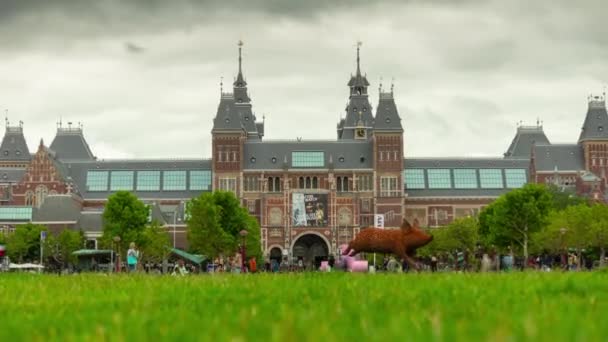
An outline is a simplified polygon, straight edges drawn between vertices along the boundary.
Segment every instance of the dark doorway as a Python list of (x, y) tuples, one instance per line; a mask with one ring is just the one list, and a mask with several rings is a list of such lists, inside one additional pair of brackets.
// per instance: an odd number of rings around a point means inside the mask
[(293, 248), (293, 256), (296, 260), (302, 257), (304, 266), (308, 270), (315, 270), (320, 267), (321, 261), (328, 260), (329, 252), (329, 248), (325, 241), (320, 236), (313, 234), (306, 234), (297, 239)]
[(282, 252), (280, 248), (276, 247), (275, 247), (270, 250), (270, 254), (269, 258), (270, 260), (274, 260), (278, 263), (280, 264), (281, 262), (282, 256)]

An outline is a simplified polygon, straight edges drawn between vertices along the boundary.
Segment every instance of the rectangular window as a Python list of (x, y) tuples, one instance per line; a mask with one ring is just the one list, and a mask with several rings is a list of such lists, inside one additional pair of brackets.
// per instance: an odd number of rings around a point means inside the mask
[(431, 189), (451, 189), (451, 177), (449, 169), (427, 169), (428, 183), (428, 187)]
[(244, 191), (249, 192), (259, 191), (259, 183), (258, 176), (246, 176), (244, 179)]
[(359, 175), (357, 179), (357, 187), (359, 191), (369, 191), (373, 190), (372, 185), (372, 175)]
[(137, 178), (136, 191), (160, 191), (160, 171), (137, 171)]
[(502, 169), (480, 169), (479, 171), (481, 188), (495, 189), (499, 189), (505, 187), (503, 186)]
[(518, 188), (522, 187), (526, 184), (527, 180), (526, 171), (525, 169), (505, 169), (506, 187), (509, 188)]
[(475, 169), (453, 169), (454, 177), (454, 187), (457, 189), (473, 189), (478, 187), (477, 174)]
[(133, 189), (134, 171), (111, 171), (110, 188), (111, 191), (118, 191), (123, 190), (132, 191)]
[(405, 187), (407, 189), (425, 189), (424, 169), (408, 169), (404, 171)]
[(397, 177), (381, 177), (381, 189), (380, 196), (383, 197), (394, 197), (399, 196), (400, 192), (397, 187)]
[(226, 191), (230, 191), (236, 194), (236, 178), (220, 178), (219, 181), (219, 190)]
[(88, 191), (108, 191), (108, 181), (109, 171), (88, 171), (87, 173), (86, 186)]
[(32, 218), (32, 207), (0, 207), (0, 220), (21, 220), (30, 221)]
[(299, 152), (292, 152), (292, 167), (305, 167), (303, 168), (312, 167), (324, 167), (324, 152), (301, 151)]
[(164, 171), (163, 176), (163, 190), (168, 191), (175, 191), (186, 190), (186, 171)]
[(190, 190), (211, 190), (211, 179), (212, 179), (210, 170), (203, 170), (201, 171), (190, 171)]
[(361, 199), (361, 211), (367, 213), (371, 212), (371, 200), (369, 199)]

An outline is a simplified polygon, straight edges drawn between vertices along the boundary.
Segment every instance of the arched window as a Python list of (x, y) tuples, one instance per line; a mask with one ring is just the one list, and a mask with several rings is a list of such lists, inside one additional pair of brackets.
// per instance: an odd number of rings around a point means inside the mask
[(348, 177), (344, 177), (343, 180), (343, 191), (349, 191), (349, 186)]
[(44, 201), (44, 200), (48, 194), (48, 189), (47, 187), (43, 185), (38, 185), (40, 186), (36, 187), (35, 193), (36, 199), (36, 206), (39, 207), (41, 206)]
[(275, 183), (274, 190), (277, 192), (281, 191), (280, 177), (275, 177), (274, 181)]
[(337, 181), (336, 188), (338, 192), (341, 192), (342, 190), (342, 177), (337, 177)]
[(311, 188), (311, 179), (310, 177), (306, 177), (306, 187), (307, 189)]
[(35, 193), (30, 190), (25, 193), (25, 205), (28, 206), (34, 206), (35, 204)]
[(299, 177), (299, 187), (300, 189), (304, 189), (305, 185), (304, 181), (304, 177)]
[(313, 177), (312, 180), (312, 188), (317, 189), (318, 187), (318, 181), (317, 177)]

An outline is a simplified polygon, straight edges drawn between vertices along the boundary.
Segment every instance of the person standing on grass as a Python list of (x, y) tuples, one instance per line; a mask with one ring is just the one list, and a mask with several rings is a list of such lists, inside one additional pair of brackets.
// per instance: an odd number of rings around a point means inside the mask
[(129, 272), (134, 272), (137, 268), (138, 261), (139, 257), (139, 251), (138, 251), (134, 242), (131, 242), (129, 248), (127, 252), (127, 261)]
[(249, 272), (252, 273), (256, 273), (257, 269), (257, 263), (254, 257), (252, 257), (249, 261)]

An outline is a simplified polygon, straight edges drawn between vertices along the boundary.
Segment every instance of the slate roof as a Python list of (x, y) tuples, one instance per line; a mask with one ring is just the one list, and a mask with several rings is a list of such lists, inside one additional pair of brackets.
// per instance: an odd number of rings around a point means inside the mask
[[(324, 152), (325, 164), (324, 168), (330, 168), (330, 157), (333, 164), (333, 168), (338, 169), (369, 169), (373, 167), (373, 152), (372, 143), (366, 140), (362, 141), (344, 141), (340, 140), (336, 141), (304, 141), (247, 141), (244, 145), (244, 158), (243, 163), (244, 169), (263, 170), (283, 169), (286, 165), (291, 170), (291, 162), (292, 152), (297, 151), (320, 151)], [(255, 161), (251, 160), (255, 157)], [(272, 158), (276, 158), (274, 162)]]
[(12, 127), (7, 125), (4, 137), (0, 146), (0, 160), (5, 161), (27, 161), (31, 160), (31, 156), (24, 136), (23, 134), (23, 130), (21, 126)]
[(242, 130), (244, 129), (241, 123), (241, 121), (235, 107), (235, 103), (234, 99), (231, 94), (223, 94), (220, 101), (217, 112), (215, 119), (214, 117), (213, 131), (229, 131)]
[(355, 130), (358, 125), (361, 120), (361, 126), (366, 128), (368, 138), (371, 134), (371, 129), (374, 124), (374, 119), (371, 106), (368, 99), (367, 95), (357, 96), (351, 96), (348, 104), (346, 108), (346, 116), (342, 125), (341, 130), (340, 139), (355, 139)]
[(554, 171), (557, 166), (558, 171), (575, 171), (584, 170), (585, 168), (583, 151), (581, 146), (577, 144), (554, 144), (552, 145), (538, 145), (534, 147), (534, 161), (536, 171)]
[(402, 132), (403, 128), (401, 123), (401, 119), (398, 112), (392, 93), (380, 93), (378, 108), (376, 110), (376, 116), (374, 122), (374, 130), (391, 131), (397, 131)]
[(53, 222), (76, 221), (80, 218), (81, 207), (82, 209), (81, 203), (71, 195), (59, 194), (61, 195), (50, 195), (46, 197), (40, 208), (34, 208), (32, 220), (34, 222)]
[(517, 132), (504, 156), (507, 158), (530, 158), (533, 144), (541, 145), (551, 145), (543, 130), (542, 126), (518, 126)]
[(80, 213), (80, 216), (76, 225), (76, 228), (82, 230), (86, 232), (101, 232), (103, 229), (103, 212), (99, 211), (84, 211)]
[(85, 139), (81, 128), (58, 128), (56, 135), (49, 148), (55, 152), (58, 159), (63, 160), (93, 160), (95, 158), (88, 144)]
[(0, 168), (0, 183), (16, 183), (20, 181), (23, 177), (24, 173), (25, 175), (26, 169), (24, 168)]
[(605, 98), (603, 97), (596, 96), (590, 98), (588, 109), (582, 129), (579, 138), (579, 142), (590, 140), (608, 140), (608, 114), (606, 110)]
[[(87, 173), (89, 170), (102, 171), (122, 170), (129, 171), (169, 171), (174, 170), (178, 171), (205, 170), (211, 170), (211, 159), (173, 160), (145, 160), (101, 160), (82, 162), (84, 161), (63, 162), (67, 175), (66, 180), (73, 181), (75, 187), (73, 191), (80, 194), (84, 199), (91, 200), (96, 199), (105, 200), (114, 191), (87, 191), (86, 182)], [(198, 190), (166, 191), (132, 191), (141, 199), (188, 199), (200, 195), (203, 191)], [(187, 178), (187, 183), (189, 183), (189, 178)], [(187, 189), (189, 189), (189, 184), (187, 184)]]

